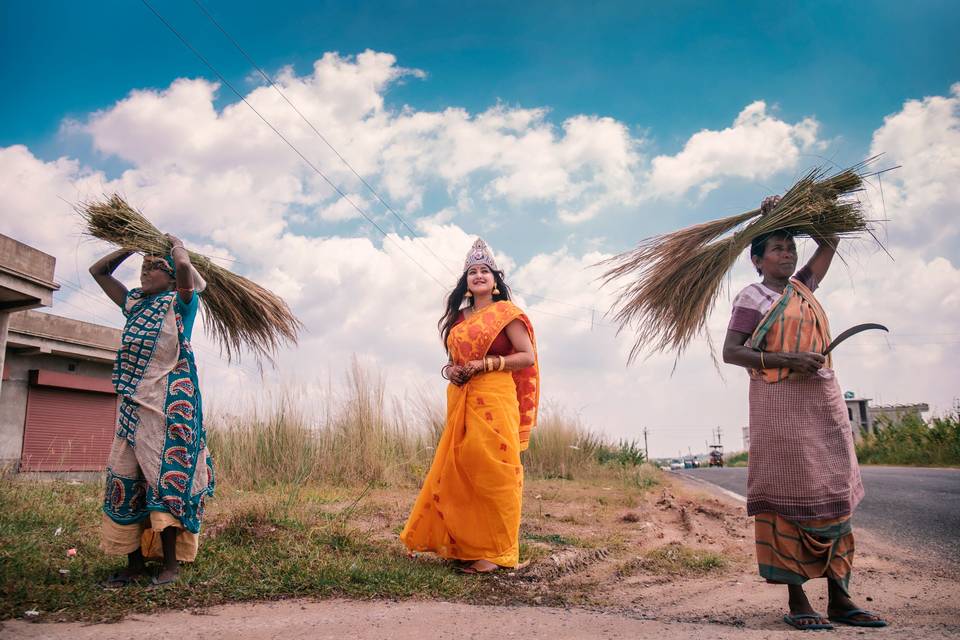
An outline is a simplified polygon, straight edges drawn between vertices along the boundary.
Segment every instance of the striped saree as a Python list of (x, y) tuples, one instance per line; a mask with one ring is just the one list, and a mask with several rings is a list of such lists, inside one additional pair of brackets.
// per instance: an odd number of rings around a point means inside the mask
[[(400, 538), (410, 551), (431, 552), (445, 558), (473, 561), (483, 559), (505, 567), (515, 567), (519, 560), (519, 531), (523, 483), (523, 469), (519, 454), (527, 448), (531, 428), (535, 425), (539, 394), (539, 375), (536, 363), (528, 369), (512, 372), (493, 372), (477, 375), (462, 387), (450, 384), (447, 390), (447, 420), (433, 462)], [(525, 325), (532, 341), (534, 336), (531, 324), (519, 308), (506, 300), (493, 304), (453, 327), (447, 341), (448, 350), (456, 365), (483, 358), (495, 338), (511, 321), (518, 319)]]
[(846, 590), (850, 579), (855, 546), (849, 516), (829, 519), (801, 521), (790, 521), (773, 512), (758, 514), (755, 518), (756, 551), (760, 575), (771, 583), (800, 585), (810, 578), (827, 577), (833, 579)]

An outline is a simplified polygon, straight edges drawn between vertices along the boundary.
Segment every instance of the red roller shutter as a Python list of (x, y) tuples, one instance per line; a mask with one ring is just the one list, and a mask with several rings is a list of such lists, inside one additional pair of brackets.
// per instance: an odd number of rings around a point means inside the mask
[(113, 394), (62, 388), (31, 385), (29, 389), (20, 471), (100, 471), (104, 469), (115, 431), (117, 396)]

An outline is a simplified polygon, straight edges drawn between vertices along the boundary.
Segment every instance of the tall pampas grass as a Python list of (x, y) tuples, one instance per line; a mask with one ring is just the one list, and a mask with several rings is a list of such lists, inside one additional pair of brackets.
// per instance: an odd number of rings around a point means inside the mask
[[(270, 359), (281, 345), (296, 344), (298, 332), (302, 325), (282, 299), (265, 288), (214, 263), (204, 256), (191, 251), (190, 258), (193, 265), (207, 282), (207, 288), (202, 294), (205, 326), (230, 360), (238, 356), (242, 347), (249, 349), (258, 360), (265, 358)], [(153, 255), (167, 255), (170, 251), (170, 243), (158, 229), (140, 212), (133, 208), (117, 193), (103, 200), (81, 203), (76, 209), (86, 222), (86, 234), (138, 253)]]
[(600, 263), (606, 270), (601, 277), (604, 285), (619, 284), (617, 300), (609, 312), (621, 331), (634, 328), (637, 334), (628, 359), (631, 363), (642, 353), (673, 351), (681, 354), (694, 338), (704, 332), (707, 319), (723, 286), (724, 278), (741, 254), (755, 238), (777, 230), (786, 230), (795, 235), (828, 238), (868, 234), (876, 240), (869, 221), (865, 218), (859, 201), (851, 195), (863, 189), (863, 179), (872, 159), (832, 174), (821, 168), (811, 170), (788, 190), (774, 209), (765, 215), (758, 209), (642, 240), (637, 247)]

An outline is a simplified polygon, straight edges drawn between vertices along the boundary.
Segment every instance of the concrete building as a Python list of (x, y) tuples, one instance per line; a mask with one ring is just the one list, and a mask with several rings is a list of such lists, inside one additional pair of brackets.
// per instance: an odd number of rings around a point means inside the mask
[(59, 287), (54, 281), (55, 258), (0, 234), (0, 416), (0, 467), (21, 471), (99, 471), (103, 469), (115, 428), (117, 401), (111, 381), (112, 364), (120, 339), (120, 330), (30, 310), (52, 304), (52, 295)]
[(884, 425), (898, 422), (909, 416), (920, 419), (922, 412), (929, 411), (929, 405), (925, 403), (880, 405), (870, 405), (871, 398), (858, 397), (852, 392), (848, 391), (844, 394), (848, 415), (855, 438), (859, 438), (865, 433), (873, 433)]

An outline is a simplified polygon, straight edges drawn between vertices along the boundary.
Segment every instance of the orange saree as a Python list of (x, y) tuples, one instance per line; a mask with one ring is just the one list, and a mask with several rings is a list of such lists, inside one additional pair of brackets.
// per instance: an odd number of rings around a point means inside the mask
[[(505, 567), (515, 567), (519, 560), (519, 529), (524, 475), (519, 453), (528, 447), (530, 431), (535, 424), (539, 398), (539, 371), (535, 360), (534, 366), (515, 372), (493, 372), (477, 375), (462, 387), (450, 384), (447, 390), (447, 420), (430, 469), (400, 538), (410, 551), (433, 552), (442, 557), (471, 561), (483, 559)], [(448, 351), (456, 365), (483, 358), (499, 333), (513, 320), (518, 319), (525, 325), (536, 350), (533, 329), (526, 315), (510, 302), (500, 300), (453, 327), (447, 341)]]

